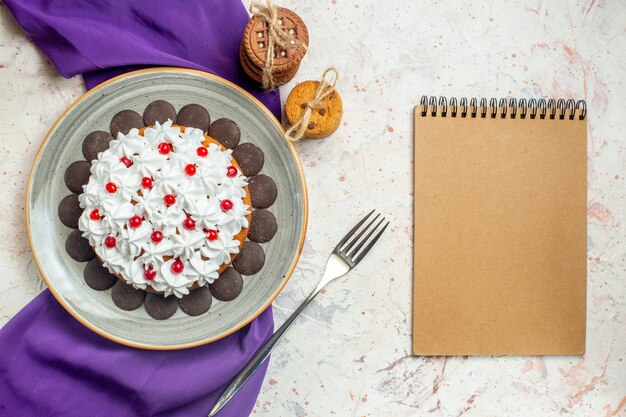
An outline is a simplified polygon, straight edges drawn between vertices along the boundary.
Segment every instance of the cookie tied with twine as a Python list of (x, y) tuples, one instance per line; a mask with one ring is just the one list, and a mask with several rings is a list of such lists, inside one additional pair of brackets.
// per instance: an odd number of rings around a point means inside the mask
[(332, 67), (326, 70), (319, 81), (312, 80), (303, 82), (295, 86), (288, 96), (285, 106), (285, 111), (288, 121), (291, 126), (286, 132), (287, 138), (292, 141), (297, 141), (303, 137), (314, 138), (324, 138), (333, 133), (339, 126), (343, 113), (341, 97), (335, 88), (338, 76), (337, 70)]
[(300, 17), (291, 10), (274, 6), (270, 0), (266, 0), (264, 5), (254, 1), (249, 8), (252, 16), (246, 27), (240, 49), (240, 61), (244, 70), (251, 78), (260, 83), (263, 89), (270, 90), (286, 83), (294, 77), (307, 50), (309, 38), (306, 26)]

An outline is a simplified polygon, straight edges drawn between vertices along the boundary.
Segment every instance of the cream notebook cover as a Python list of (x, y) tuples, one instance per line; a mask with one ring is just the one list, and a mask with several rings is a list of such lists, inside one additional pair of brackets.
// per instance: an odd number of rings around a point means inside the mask
[(586, 286), (586, 107), (583, 101), (502, 101), (439, 99), (431, 97), (415, 108), (414, 243), (413, 349), (414, 355), (512, 355), (583, 354), (585, 349)]

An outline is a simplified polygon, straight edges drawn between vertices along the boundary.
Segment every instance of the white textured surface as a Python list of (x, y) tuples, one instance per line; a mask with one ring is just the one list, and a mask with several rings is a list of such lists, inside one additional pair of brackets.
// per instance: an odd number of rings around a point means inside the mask
[[(345, 113), (343, 126), (329, 139), (297, 143), (309, 185), (310, 217), (308, 237), (297, 272), (274, 304), (277, 325), (281, 323), (314, 286), (329, 250), (355, 220), (341, 214), (379, 208), (393, 217), (393, 227), (365, 262), (349, 276), (331, 285), (323, 295), (311, 305), (275, 351), (254, 415), (264, 416), (476, 416), (531, 415), (626, 416), (626, 221), (626, 84), (626, 3), (615, 1), (444, 2), (323, 0), (318, 2), (282, 1), (306, 20), (312, 43), (296, 80), (317, 78), (328, 65), (338, 67)], [(411, 154), (412, 108), (422, 94), (457, 96), (571, 97), (587, 99), (590, 114), (588, 146), (589, 222), (587, 353), (582, 357), (410, 358), (411, 268)], [(32, 159), (48, 127), (84, 90), (80, 79), (64, 80), (20, 31), (4, 5), (0, 5), (0, 182), (5, 207), (0, 222), (6, 244), (0, 248), (0, 326), (39, 292), (38, 275), (29, 251), (23, 217), (25, 186)]]

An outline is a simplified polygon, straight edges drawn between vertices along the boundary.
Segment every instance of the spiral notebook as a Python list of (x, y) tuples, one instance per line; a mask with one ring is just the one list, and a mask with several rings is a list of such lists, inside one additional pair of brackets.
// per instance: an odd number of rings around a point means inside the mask
[(413, 352), (417, 355), (512, 355), (583, 354), (585, 349), (586, 294), (586, 107), (584, 101), (562, 100), (472, 100), (425, 97), (415, 109), (414, 240)]

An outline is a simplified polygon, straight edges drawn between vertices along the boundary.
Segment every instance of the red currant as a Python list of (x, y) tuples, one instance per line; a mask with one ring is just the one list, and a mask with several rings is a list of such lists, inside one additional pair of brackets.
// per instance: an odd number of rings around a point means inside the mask
[(105, 187), (106, 191), (112, 194), (116, 192), (117, 190), (117, 186), (115, 183), (111, 182), (108, 182)]
[(149, 265), (147, 269), (144, 270), (144, 276), (146, 280), (153, 280), (156, 276), (156, 269), (155, 271), (152, 265)]
[(151, 189), (153, 186), (153, 182), (152, 178), (148, 177), (143, 177), (141, 183), (144, 188)]
[(158, 243), (162, 241), (163, 237), (163, 236), (162, 232), (158, 231), (154, 231), (151, 235), (151, 239), (154, 243)]
[(108, 248), (114, 248), (116, 245), (116, 238), (112, 236), (107, 236), (104, 241), (105, 246)]
[(227, 169), (227, 177), (232, 178), (236, 177), (238, 173), (238, 172), (237, 168), (233, 166), (229, 166)]
[(188, 217), (183, 221), (183, 227), (188, 230), (194, 230), (195, 228), (195, 222), (192, 218)]
[(228, 211), (232, 209), (233, 208), (233, 204), (231, 200), (226, 199), (221, 201), (220, 206), (223, 211)]
[(193, 176), (196, 174), (196, 170), (197, 170), (196, 166), (192, 164), (187, 164), (184, 169), (186, 174), (189, 176)]
[(170, 194), (166, 194), (163, 198), (164, 202), (168, 207), (174, 205), (176, 202), (176, 198), (174, 195)]
[(96, 221), (101, 219), (101, 216), (98, 209), (93, 209), (95, 210), (92, 210), (89, 216), (91, 220), (92, 220)]
[(141, 217), (137, 215), (135, 215), (129, 219), (129, 224), (131, 228), (137, 228), (141, 226), (143, 221)]
[(206, 147), (202, 146), (200, 147), (198, 147), (196, 151), (198, 156), (202, 157), (203, 158), (207, 156), (208, 156), (208, 150)]
[(162, 142), (158, 144), (157, 148), (159, 153), (163, 155), (166, 155), (170, 153), (171, 149), (170, 143)]
[(126, 156), (122, 156), (120, 159), (120, 163), (121, 162), (128, 168), (133, 165), (133, 163), (131, 159)]
[(171, 267), (171, 271), (176, 274), (178, 274), (182, 272), (184, 268), (183, 262), (179, 260), (175, 260), (172, 264)]
[(207, 239), (210, 241), (214, 241), (218, 239), (218, 234), (217, 230), (208, 230), (207, 233)]

